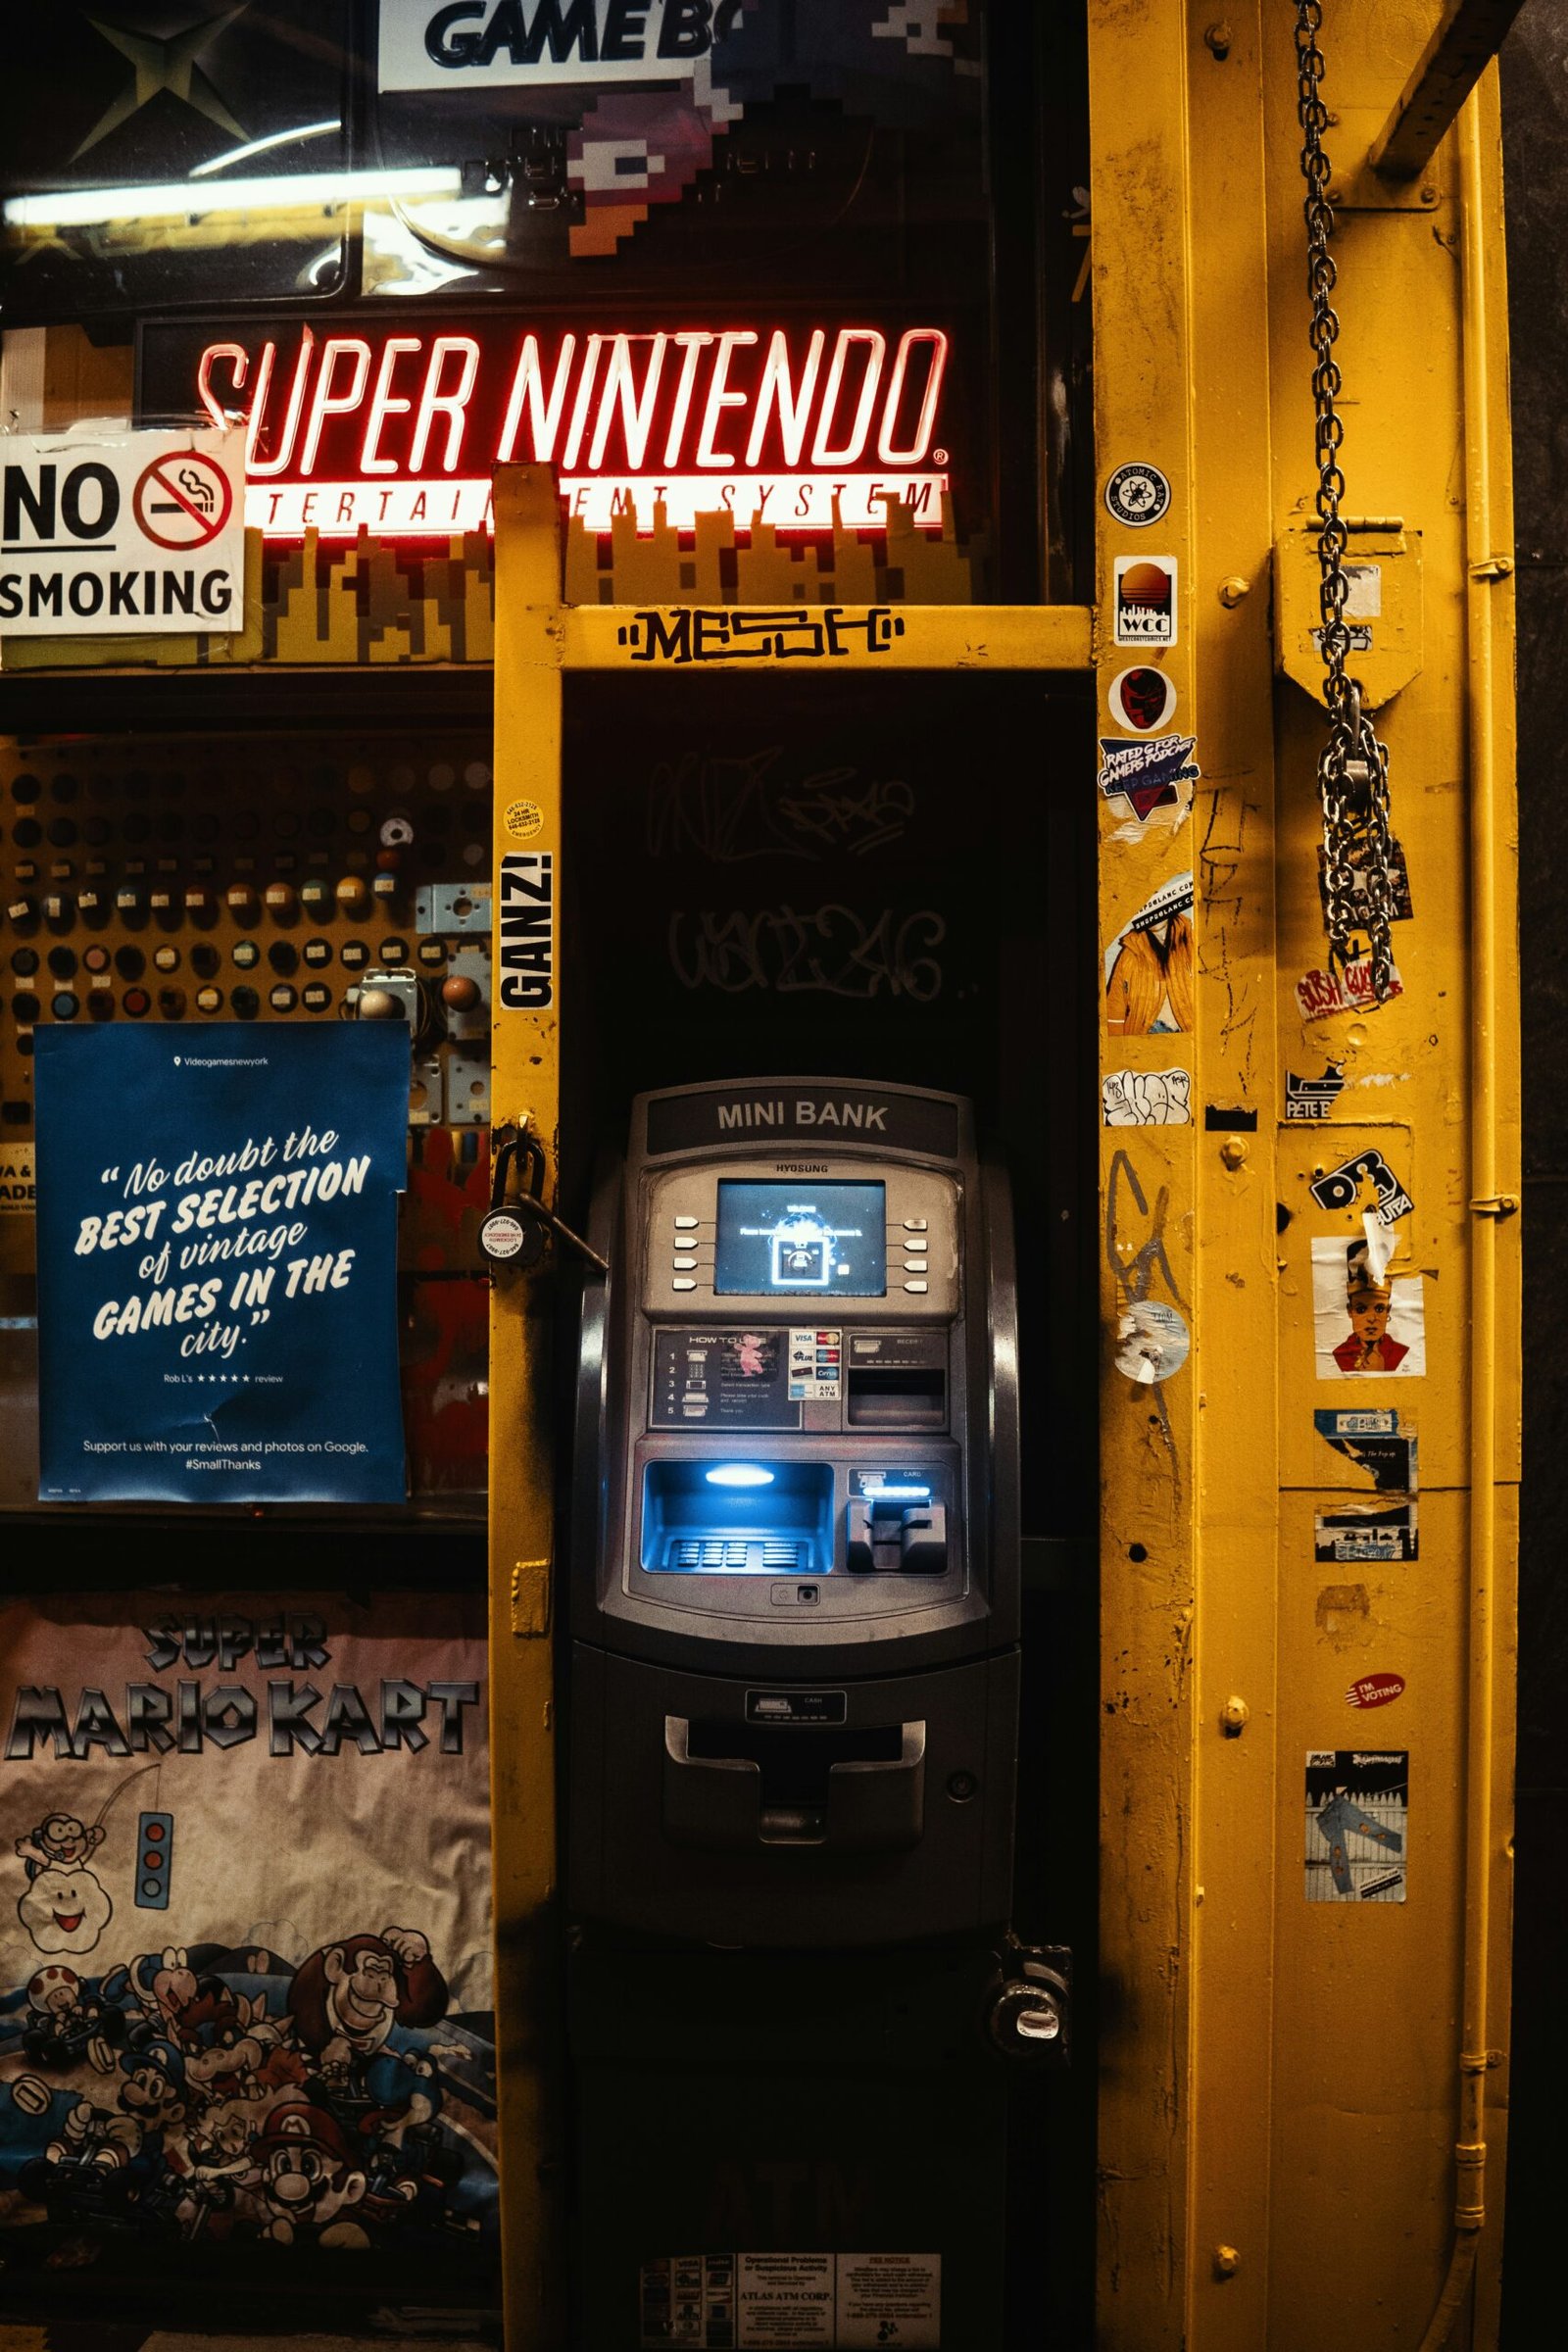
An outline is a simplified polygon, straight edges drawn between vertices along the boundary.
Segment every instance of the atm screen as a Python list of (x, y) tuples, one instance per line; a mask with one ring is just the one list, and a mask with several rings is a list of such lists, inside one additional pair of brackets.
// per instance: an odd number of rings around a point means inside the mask
[(714, 1289), (716, 1295), (885, 1296), (886, 1290), (885, 1191), (884, 1184), (719, 1181)]

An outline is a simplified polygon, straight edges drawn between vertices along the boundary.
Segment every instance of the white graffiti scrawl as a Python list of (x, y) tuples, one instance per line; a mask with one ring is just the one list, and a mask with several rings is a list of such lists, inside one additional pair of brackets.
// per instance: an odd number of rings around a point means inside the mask
[(1105, 1074), (1102, 1079), (1102, 1124), (1112, 1127), (1190, 1124), (1191, 1074), (1184, 1069), (1158, 1071), (1124, 1070)]

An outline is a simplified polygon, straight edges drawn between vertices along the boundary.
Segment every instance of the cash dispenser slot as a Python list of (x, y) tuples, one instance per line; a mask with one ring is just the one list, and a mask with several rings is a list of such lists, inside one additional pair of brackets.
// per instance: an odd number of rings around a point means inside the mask
[(644, 1466), (641, 1561), (644, 1571), (693, 1574), (826, 1576), (834, 1562), (833, 1471), (831, 1464), (779, 1459), (711, 1458), (656, 1460)]
[(718, 1852), (780, 1845), (814, 1846), (841, 1853), (895, 1852), (914, 1847), (922, 1836), (926, 1728), (922, 1720), (879, 1727), (754, 1725), (664, 1716), (663, 1827), (673, 1843)]

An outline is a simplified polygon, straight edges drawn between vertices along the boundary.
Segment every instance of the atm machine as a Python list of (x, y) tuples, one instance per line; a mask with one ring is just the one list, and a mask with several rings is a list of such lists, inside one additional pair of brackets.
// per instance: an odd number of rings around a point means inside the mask
[(1064, 1968), (1008, 1944), (1019, 1664), (1018, 1413), (1012, 1235), (1005, 1176), (979, 1156), (969, 1103), (953, 1094), (823, 1079), (770, 1078), (672, 1088), (636, 1099), (625, 1158), (599, 1187), (589, 1241), (610, 1271), (585, 1289), (574, 1462), (567, 1884), (583, 2242), (580, 2338), (600, 2345), (865, 2342), (1000, 2347), (1006, 2068), (1004, 2057), (1065, 2045)]

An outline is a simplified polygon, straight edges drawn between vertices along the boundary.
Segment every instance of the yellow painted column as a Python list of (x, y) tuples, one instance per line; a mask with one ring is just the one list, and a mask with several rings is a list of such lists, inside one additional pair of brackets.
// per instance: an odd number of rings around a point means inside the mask
[[(564, 2342), (562, 2009), (558, 1945), (554, 1668), (555, 1567), (552, 1324), (553, 1255), (497, 1270), (490, 1315), (490, 1671), (498, 2083), (505, 2321), (511, 2352), (544, 2352)], [(543, 1199), (555, 1198), (560, 1100), (560, 984), (555, 927), (560, 886), (563, 712), (560, 525), (555, 485), (547, 467), (504, 468), (495, 482), (497, 604), (494, 785), (495, 901), (492, 1141), (524, 1131), (544, 1149)], [(525, 957), (509, 967), (508, 913), (525, 912)]]
[[(1176, 689), (1163, 726), (1196, 742), (1192, 815), (1169, 831), (1101, 799), (1102, 1072), (1119, 1104), (1190, 1102), (1190, 1124), (1102, 1129), (1102, 1752), (1100, 2343), (1306, 2352), (1345, 2338), (1366, 2351), (1495, 2340), (1506, 2030), (1510, 1730), (1519, 1357), (1517, 978), (1514, 940), (1510, 553), (1500, 171), (1493, 75), (1416, 186), (1383, 189), (1363, 161), (1440, 10), (1380, 0), (1324, 16), (1339, 287), (1350, 546), (1371, 610), (1358, 653), (1392, 756), (1394, 816), (1415, 908), (1394, 931), (1402, 993), (1387, 1005), (1326, 1009), (1321, 898), (1312, 422), (1293, 8), (1091, 5), (1097, 489), (1140, 462), (1167, 478), (1169, 512), (1143, 528), (1097, 505), (1101, 732), (1131, 740), (1107, 698), (1122, 667), (1142, 658)], [(1314, 1298), (1380, 1198), (1365, 1167), (1345, 1198), (1334, 1171), (1377, 1152), (1410, 1197), (1391, 1213), (1398, 1275), (1424, 1306), (1425, 1368), (1356, 1376), (1325, 1361)], [(1328, 1855), (1306, 1796), (1307, 1757), (1408, 1756), (1407, 1837), (1375, 1901), (1308, 1901)], [(1315, 1420), (1332, 1409), (1389, 1417), (1419, 1443), (1418, 1558), (1338, 1557), (1327, 1518), (1357, 1485)], [(1190, 1002), (1167, 986), (1163, 1034), (1150, 1033), (1115, 962), (1140, 912), (1171, 960), (1181, 874), (1196, 886)], [(1117, 644), (1118, 566), (1146, 555), (1177, 574), (1175, 641), (1140, 656)], [(1320, 1121), (1290, 1084), (1337, 1072)]]
[[(1195, 1318), (1195, 1127), (1190, 1123), (1102, 1128), (1102, 1600), (1100, 2202), (1098, 2340), (1105, 2352), (1152, 2352), (1181, 2342), (1190, 2199), (1194, 1762), (1194, 1494), (1198, 1474), (1197, 1369), (1191, 1360), (1169, 1370)], [(1171, 724), (1201, 742), (1202, 710), (1193, 655), (1190, 178), (1183, 10), (1090, 0), (1091, 216), (1095, 340), (1098, 726), (1109, 736), (1108, 698), (1123, 670), (1157, 669), (1176, 691)], [(1183, 1073), (1194, 1094), (1194, 936), (1189, 904), (1151, 935), (1170, 963), (1166, 1016), (1181, 1021), (1177, 1034), (1150, 1035), (1147, 998), (1159, 976), (1130, 927), (1163, 889), (1176, 899), (1194, 861), (1194, 825), (1144, 824), (1101, 795), (1100, 911), (1102, 1078)], [(1130, 649), (1116, 642), (1117, 564), (1138, 561), (1172, 576), (1175, 642)], [(1110, 517), (1102, 495), (1117, 467), (1152, 465), (1169, 484), (1169, 508), (1157, 522), (1133, 528)], [(1147, 1351), (1148, 1380), (1117, 1369)]]

